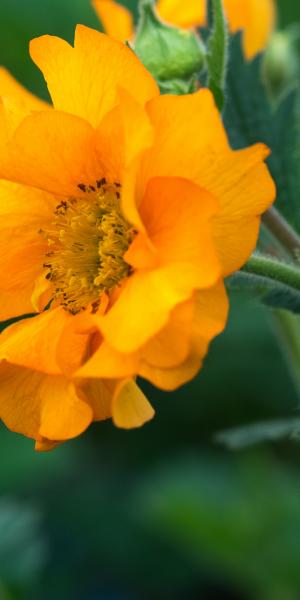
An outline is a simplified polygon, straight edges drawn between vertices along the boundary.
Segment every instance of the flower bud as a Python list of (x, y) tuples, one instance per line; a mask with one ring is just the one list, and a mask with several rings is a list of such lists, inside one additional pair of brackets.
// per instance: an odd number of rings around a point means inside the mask
[(273, 34), (264, 58), (264, 73), (267, 82), (272, 92), (277, 93), (281, 91), (283, 87), (290, 84), (295, 78), (298, 72), (298, 55), (294, 37), (292, 33), (288, 31), (278, 31)]
[(186, 81), (191, 79), (195, 73), (199, 73), (203, 68), (205, 60), (205, 48), (196, 32), (189, 30), (184, 30), (176, 28), (161, 21), (157, 15), (151, 0), (143, 0), (141, 7), (141, 14), (134, 45), (135, 52), (146, 67), (158, 82), (168, 82), (172, 80)]

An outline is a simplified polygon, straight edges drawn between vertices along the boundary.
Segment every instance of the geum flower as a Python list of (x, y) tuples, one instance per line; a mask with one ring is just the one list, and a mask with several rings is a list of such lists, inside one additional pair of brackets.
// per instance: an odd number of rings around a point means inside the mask
[(28, 95), (3, 69), (0, 79), (2, 99), (1, 109), (0, 184), (1, 241), (0, 320), (26, 315), (32, 315), (6, 328), (0, 337), (0, 417), (8, 427), (37, 440), (37, 449), (47, 449), (84, 431), (92, 421), (112, 417), (116, 425), (126, 428), (138, 426), (153, 417), (153, 409), (135, 383), (138, 374), (165, 390), (171, 390), (192, 378), (199, 370), (212, 338), (225, 327), (228, 305), (223, 278), (242, 266), (256, 245), (261, 214), (274, 200), (274, 185), (263, 162), (269, 151), (261, 144), (238, 152), (232, 151), (211, 94), (206, 88), (188, 97), (159, 96), (156, 83), (128, 47), (84, 26), (77, 26), (74, 48), (58, 37), (44, 36), (31, 42), (31, 56), (45, 76), (53, 102), (53, 108)]
[[(274, 0), (224, 0), (224, 5), (227, 15), (229, 28), (232, 34), (242, 29), (245, 56), (250, 59), (265, 48), (275, 25), (276, 12)], [(207, 24), (207, 0), (158, 0), (156, 4), (157, 10), (161, 18), (170, 24), (182, 28), (191, 28), (202, 27)], [(120, 41), (131, 40), (134, 35), (134, 26), (132, 14), (121, 4), (112, 0), (93, 0), (93, 4), (105, 30), (112, 37)]]

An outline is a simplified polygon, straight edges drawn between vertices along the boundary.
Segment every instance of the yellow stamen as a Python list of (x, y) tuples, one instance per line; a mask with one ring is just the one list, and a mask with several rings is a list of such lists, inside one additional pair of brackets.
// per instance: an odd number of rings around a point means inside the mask
[(48, 270), (46, 277), (52, 282), (55, 290), (55, 297), (71, 314), (76, 314), (91, 304), (95, 310), (103, 292), (110, 292), (126, 277), (130, 274), (130, 266), (124, 261), (123, 257), (134, 236), (134, 230), (121, 213), (120, 206), (120, 187), (119, 183), (109, 184), (103, 178), (94, 186), (78, 185), (81, 191), (87, 192), (87, 197), (72, 198), (63, 202), (56, 208), (54, 221), (51, 228), (44, 232), (47, 238), (49, 249), (44, 267)]

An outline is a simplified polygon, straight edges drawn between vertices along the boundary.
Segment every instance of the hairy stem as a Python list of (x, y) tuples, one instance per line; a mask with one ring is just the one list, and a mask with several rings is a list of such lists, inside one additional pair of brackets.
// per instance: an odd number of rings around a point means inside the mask
[(261, 276), (274, 281), (288, 286), (296, 290), (300, 291), (300, 268), (293, 264), (289, 264), (264, 255), (254, 254), (249, 260), (243, 268), (244, 271), (253, 274)]
[(297, 233), (279, 212), (276, 208), (273, 207), (267, 211), (263, 217), (264, 224), (269, 230), (278, 240), (293, 258), (295, 258), (296, 251), (300, 249), (300, 237)]

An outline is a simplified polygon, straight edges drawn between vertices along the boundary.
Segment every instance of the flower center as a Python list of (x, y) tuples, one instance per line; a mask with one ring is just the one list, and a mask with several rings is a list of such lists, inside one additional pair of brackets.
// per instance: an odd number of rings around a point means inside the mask
[(96, 187), (82, 184), (78, 186), (82, 191), (86, 192), (86, 197), (74, 198), (64, 201), (56, 208), (54, 221), (48, 230), (43, 232), (47, 237), (49, 249), (44, 267), (48, 270), (46, 277), (52, 282), (55, 290), (55, 297), (71, 314), (76, 314), (90, 305), (96, 310), (103, 292), (110, 292), (118, 285), (120, 281), (130, 274), (130, 266), (122, 259), (134, 236), (134, 231), (132, 227), (123, 216), (120, 209), (120, 183), (109, 184), (103, 179), (98, 181)]

